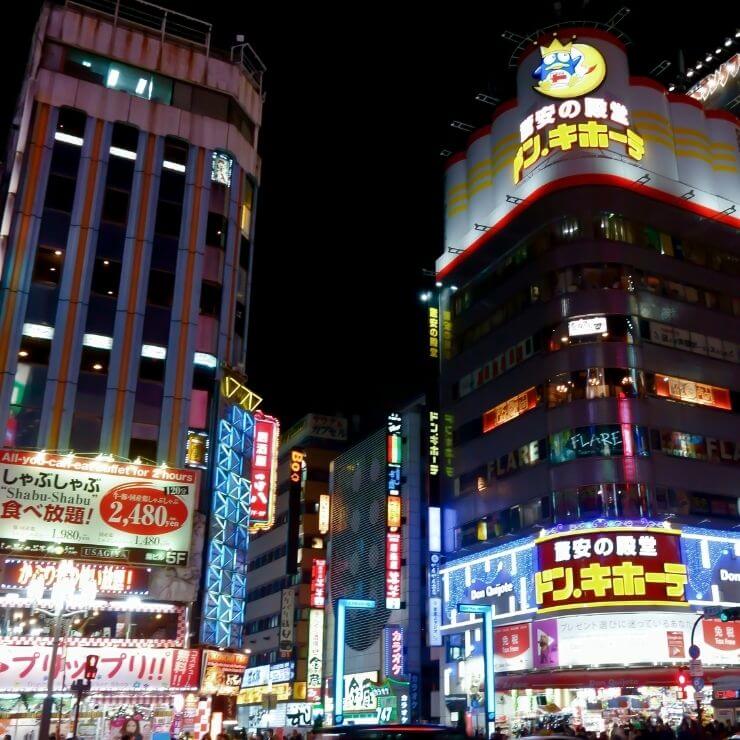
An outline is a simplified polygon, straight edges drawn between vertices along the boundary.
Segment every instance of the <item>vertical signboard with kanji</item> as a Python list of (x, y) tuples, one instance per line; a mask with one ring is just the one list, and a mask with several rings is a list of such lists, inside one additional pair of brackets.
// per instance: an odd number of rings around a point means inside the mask
[(387, 609), (401, 609), (401, 572), (402, 550), (401, 525), (401, 475), (402, 453), (402, 421), (399, 414), (393, 413), (388, 416), (386, 437), (387, 445), (386, 463), (387, 475), (387, 494), (386, 573), (385, 604)]
[(280, 653), (282, 657), (288, 657), (292, 655), (294, 640), (294, 623), (295, 601), (295, 590), (291, 587), (282, 591), (281, 598), (280, 628), (279, 645)]
[(279, 440), (279, 424), (276, 419), (256, 412), (254, 422), (254, 441), (252, 461), (252, 471), (249, 532), (254, 532), (260, 530), (270, 529), (274, 523), (275, 495), (277, 476), (277, 455)]
[(324, 612), (320, 609), (311, 609), (309, 615), (308, 651), (307, 664), (307, 687), (306, 700), (312, 703), (321, 703), (323, 672), (323, 644), (324, 622)]

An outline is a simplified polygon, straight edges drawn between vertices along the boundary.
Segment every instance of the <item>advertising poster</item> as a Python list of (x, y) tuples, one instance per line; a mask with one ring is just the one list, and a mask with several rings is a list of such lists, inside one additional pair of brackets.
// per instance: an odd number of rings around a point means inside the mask
[(512, 671), (529, 669), (533, 667), (532, 647), (530, 633), (530, 622), (517, 624), (499, 626), (494, 629), (494, 671)]
[(198, 488), (198, 471), (177, 469), (17, 450), (1, 450), (0, 455), (0, 553), (125, 562), (132, 564), (187, 566), (194, 510)]
[(531, 625), (534, 638), (534, 668), (549, 668), (559, 666), (558, 643), (558, 620), (553, 618), (535, 622)]
[[(95, 690), (136, 690), (197, 689), (200, 684), (200, 654), (198, 650), (104, 647), (95, 646), (94, 652), (100, 656), (95, 684)], [(0, 662), (0, 691), (45, 691), (51, 662), (51, 646), (36, 646), (4, 646)], [(58, 682), (63, 674), (68, 685), (73, 681), (84, 676), (87, 656), (94, 650), (89, 647), (67, 646), (65, 659), (58, 655), (55, 675)]]
[(205, 694), (228, 695), (235, 696), (239, 694), (245, 669), (248, 661), (248, 655), (241, 653), (231, 653), (214, 650), (203, 650), (203, 679), (200, 691)]
[(689, 602), (701, 605), (740, 605), (740, 534), (705, 530), (692, 527), (683, 527), (681, 541), (682, 557), (688, 568), (688, 579), (686, 594)]

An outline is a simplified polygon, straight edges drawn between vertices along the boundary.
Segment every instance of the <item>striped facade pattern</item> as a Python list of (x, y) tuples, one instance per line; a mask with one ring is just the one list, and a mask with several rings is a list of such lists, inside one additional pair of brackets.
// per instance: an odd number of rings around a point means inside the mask
[[(87, 120), (66, 246), (39, 430), (37, 448), (52, 450), (69, 450), (80, 364), (110, 151), (113, 123), (89, 116)], [(142, 130), (139, 135), (127, 220), (121, 274), (104, 405), (100, 452), (128, 456), (140, 359), (150, 265), (165, 138)], [(205, 254), (206, 229), (211, 182), (211, 149), (190, 145), (185, 174), (185, 190), (176, 269), (176, 278), (167, 351), (158, 453), (170, 465), (182, 465), (191, 398), (194, 353), (199, 351), (198, 338), (200, 287)], [(56, 146), (72, 146), (55, 140), (59, 109), (37, 101), (33, 115), (31, 139), (22, 168), (21, 191), (15, 202), (0, 288), (0, 329), (7, 340), (0, 345), (0, 428), (7, 426), (42, 217), (51, 161)], [(232, 177), (226, 200), (229, 239), (221, 269), (222, 300), (217, 359), (236, 366), (242, 362), (233, 339), (235, 294), (238, 277), (240, 240), (240, 195), (246, 173), (234, 159)]]

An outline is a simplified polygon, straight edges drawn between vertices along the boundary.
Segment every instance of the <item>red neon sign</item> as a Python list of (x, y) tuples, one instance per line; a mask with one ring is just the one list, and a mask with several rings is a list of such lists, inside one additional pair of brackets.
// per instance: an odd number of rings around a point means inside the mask
[(249, 528), (250, 532), (272, 528), (274, 521), (275, 495), (278, 439), (279, 435), (279, 425), (276, 419), (257, 413), (255, 417), (254, 439), (252, 461), (251, 491), (250, 506), (250, 524)]

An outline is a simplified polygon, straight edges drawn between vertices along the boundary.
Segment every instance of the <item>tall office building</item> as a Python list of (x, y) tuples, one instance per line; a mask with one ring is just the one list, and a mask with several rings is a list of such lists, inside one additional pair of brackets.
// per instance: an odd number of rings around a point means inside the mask
[[(0, 240), (0, 427), (3, 431), (0, 548), (4, 577), (0, 602), (3, 650), (47, 656), (56, 650), (60, 629), (37, 606), (64, 610), (60, 584), (73, 591), (86, 583), (86, 601), (74, 598), (80, 614), (64, 623), (68, 668), (92, 651), (100, 657), (99, 674), (81, 715), (88, 735), (110, 736), (121, 717), (137, 715), (144, 737), (176, 725), (199, 736), (212, 708), (210, 695), (237, 694), (247, 656), (236, 654), (229, 672), (219, 654), (190, 649), (198, 633), (206, 645), (240, 648), (244, 623), (246, 546), (252, 482), (268, 504), (252, 506), (253, 527), (270, 525), (278, 434), (276, 421), (256, 410), (261, 400), (246, 387), (244, 376), (254, 223), (253, 214), (260, 164), (256, 149), (262, 111), (262, 65), (246, 43), (223, 54), (212, 48), (210, 24), (152, 4), (132, 2), (43, 4), (34, 36), (10, 139)], [(33, 723), (47, 682), (41, 673), (21, 679), (6, 672), (0, 680), (0, 692), (31, 691), (31, 704), (17, 706), (18, 725)], [(204, 554), (208, 564), (202, 608), (188, 608), (196, 602)], [(69, 690), (70, 670), (57, 676), (55, 691)], [(67, 733), (71, 705), (57, 705), (58, 714)]]
[[(657, 702), (666, 707), (677, 661), (686, 661), (693, 616), (687, 609), (740, 601), (736, 588), (740, 424), (740, 251), (737, 238), (740, 187), (737, 119), (725, 110), (707, 110), (693, 97), (670, 93), (654, 80), (630, 75), (624, 43), (616, 36), (594, 28), (561, 28), (517, 49), (517, 99), (499, 106), (490, 125), (471, 134), (466, 151), (449, 158), (446, 173), (446, 250), (438, 262), (442, 414), (454, 417), (454, 471), (443, 492), (443, 535), (447, 561), (441, 571), (445, 650), (439, 675), (449, 702), (442, 715), (449, 720), (466, 710), (482, 724), (494, 713), (512, 728), (539, 715), (543, 705), (595, 710), (589, 729), (599, 729), (620, 686), (660, 686)], [(701, 645), (710, 686), (734, 660), (723, 626), (705, 619)], [(492, 658), (498, 673), (494, 703), (483, 661), (481, 617), (459, 607), (489, 607), (497, 626)], [(636, 583), (621, 580), (625, 562), (640, 576)], [(588, 579), (598, 570), (607, 579), (599, 585)]]
[(232, 60), (219, 57), (210, 47), (210, 25), (156, 7), (147, 19), (144, 5), (134, 2), (112, 17), (81, 5), (43, 6), (13, 127), (8, 187), (0, 236), (2, 264), (2, 345), (0, 357), (0, 424), (5, 430), (5, 446), (104, 453), (184, 464), (188, 427), (207, 430), (212, 416), (217, 368), (221, 362), (244, 369), (254, 196), (260, 169), (256, 149), (262, 106), (259, 69), (242, 64), (242, 49), (232, 49)]

